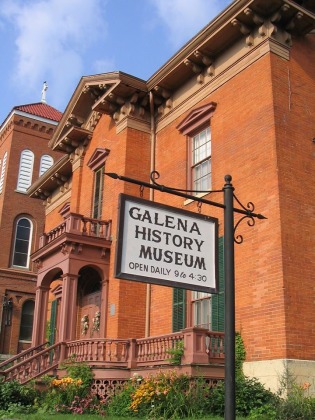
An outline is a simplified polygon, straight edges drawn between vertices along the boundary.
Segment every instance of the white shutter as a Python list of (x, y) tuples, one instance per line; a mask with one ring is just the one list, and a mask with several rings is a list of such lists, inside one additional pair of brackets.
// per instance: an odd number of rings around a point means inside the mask
[(20, 161), (20, 165), (18, 179), (17, 190), (23, 192), (25, 192), (30, 186), (32, 181), (32, 177), (34, 160), (34, 155), (32, 151), (26, 149), (22, 151)]
[(2, 167), (0, 179), (0, 194), (2, 193), (3, 189), (4, 180), (6, 167), (7, 157), (7, 153), (6, 151), (3, 157)]
[(40, 166), (39, 175), (40, 176), (45, 172), (52, 166), (54, 162), (52, 157), (49, 155), (43, 155), (41, 158), (40, 162)]

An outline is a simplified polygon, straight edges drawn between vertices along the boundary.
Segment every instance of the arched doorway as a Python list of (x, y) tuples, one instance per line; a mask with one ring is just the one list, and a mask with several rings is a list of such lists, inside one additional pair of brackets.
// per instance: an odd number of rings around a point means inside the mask
[(79, 307), (77, 329), (77, 338), (99, 338), (100, 336), (101, 303), (101, 288), (102, 286), (101, 277), (95, 269), (91, 267), (84, 267), (79, 271), (78, 288), (78, 301)]

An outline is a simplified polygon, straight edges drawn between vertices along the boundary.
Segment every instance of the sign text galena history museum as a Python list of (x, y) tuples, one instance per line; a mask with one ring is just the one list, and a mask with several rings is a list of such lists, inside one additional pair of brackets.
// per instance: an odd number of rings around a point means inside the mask
[(121, 194), (120, 207), (119, 237), (118, 241), (116, 265), (116, 277), (178, 287), (215, 292), (216, 288), (216, 270), (217, 220), (206, 216), (128, 196)]

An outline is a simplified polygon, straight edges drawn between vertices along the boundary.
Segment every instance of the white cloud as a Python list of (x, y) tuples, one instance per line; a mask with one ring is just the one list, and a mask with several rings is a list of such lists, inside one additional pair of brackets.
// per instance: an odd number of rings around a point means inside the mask
[(93, 71), (97, 74), (98, 74), (115, 71), (119, 69), (116, 69), (115, 60), (113, 59), (97, 59), (99, 60), (95, 60), (92, 66)]
[(69, 97), (69, 83), (74, 80), (78, 82), (83, 73), (84, 63), (84, 55), (98, 39), (106, 34), (106, 23), (103, 14), (106, 3), (102, 0), (35, 0), (31, 1), (15, 0), (10, 0), (2, 2), (1, 15), (12, 23), (16, 31), (16, 69), (12, 76), (16, 86), (22, 86), (25, 91), (40, 90), (43, 81), (47, 80), (50, 88), (56, 86), (54, 90), (49, 89), (55, 96), (60, 95)]
[(169, 31), (170, 37), (170, 42), (173, 47), (179, 48), (221, 12), (232, 0), (151, 0), (151, 2), (156, 9), (157, 14)]

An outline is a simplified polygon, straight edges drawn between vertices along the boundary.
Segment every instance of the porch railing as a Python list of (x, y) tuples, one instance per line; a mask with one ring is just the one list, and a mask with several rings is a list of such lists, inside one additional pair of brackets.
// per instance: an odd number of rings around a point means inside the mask
[(7, 369), (0, 372), (0, 373), (4, 378), (5, 381), (10, 381), (15, 380), (21, 383), (26, 383), (31, 380), (53, 370), (57, 368), (61, 358), (61, 354), (64, 344), (60, 342), (53, 345), (41, 351), (34, 354), (28, 358), (12, 366)]
[(178, 343), (183, 341), (184, 337), (184, 333), (179, 332), (162, 336), (139, 339), (136, 340), (136, 362), (137, 366), (159, 365), (164, 364), (170, 364), (170, 360), (172, 356), (169, 351), (174, 349), (177, 347)]
[(49, 343), (47, 342), (40, 345), (26, 349), (18, 354), (11, 357), (0, 363), (0, 370), (4, 370), (9, 368), (10, 367), (30, 358), (30, 357), (48, 347)]
[(71, 359), (76, 362), (86, 362), (93, 365), (105, 367), (107, 366), (128, 367), (128, 363), (130, 340), (106, 339), (84, 339), (76, 341), (68, 342), (67, 341), (65, 355), (66, 359)]
[(65, 360), (70, 359), (75, 362), (85, 362), (94, 367), (125, 369), (146, 368), (172, 364), (172, 354), (168, 351), (178, 348), (178, 343), (183, 342), (183, 351), (181, 363), (185, 365), (208, 365), (212, 363), (219, 364), (224, 364), (224, 333), (214, 332), (199, 328), (189, 328), (179, 332), (160, 336), (141, 339), (83, 339), (75, 341), (57, 343), (52, 346), (43, 349), (35, 348), (29, 349), (29, 357), (25, 357), (26, 353), (18, 355), (16, 359), (21, 361), (0, 372), (5, 380), (16, 380), (23, 383), (56, 369)]
[(111, 232), (111, 221), (100, 220), (86, 217), (80, 214), (70, 213), (68, 217), (60, 224), (53, 229), (48, 232), (43, 234), (40, 238), (39, 248), (41, 248), (59, 237), (65, 233), (70, 233), (79, 235), (83, 236), (94, 237), (102, 238), (106, 240), (110, 240)]

